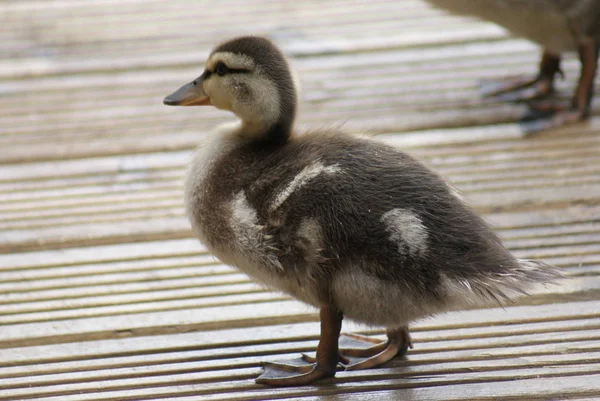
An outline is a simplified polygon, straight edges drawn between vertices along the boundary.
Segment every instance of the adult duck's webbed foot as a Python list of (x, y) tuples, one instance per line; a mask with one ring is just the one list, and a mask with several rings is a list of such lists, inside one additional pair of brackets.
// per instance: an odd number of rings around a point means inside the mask
[(579, 81), (573, 97), (570, 106), (554, 100), (547, 100), (533, 101), (529, 102), (529, 112), (525, 115), (521, 121), (521, 126), (525, 135), (583, 120), (589, 116), (592, 97), (594, 89), (594, 81), (597, 69), (600, 44), (594, 43), (590, 43), (580, 47), (579, 53), (582, 66)]
[(561, 103), (555, 102), (544, 102), (530, 105), (530, 109), (520, 121), (520, 125), (524, 136), (528, 136), (538, 132), (562, 126), (568, 124), (583, 120), (585, 117), (585, 111), (575, 107), (570, 108)]
[(406, 325), (397, 329), (388, 329), (387, 334), (388, 340), (383, 342), (364, 336), (352, 334), (343, 334), (340, 338), (340, 353), (349, 362), (341, 362), (346, 370), (353, 370), (366, 369), (377, 366), (387, 362), (397, 356), (403, 355), (407, 352), (408, 348), (412, 348), (412, 340)]
[(256, 383), (274, 386), (296, 386), (309, 384), (319, 379), (334, 376), (340, 359), (338, 351), (338, 340), (341, 329), (342, 319), (342, 313), (334, 307), (326, 306), (320, 309), (321, 332), (319, 344), (317, 348), (316, 358), (313, 359), (305, 356), (301, 359), (290, 361), (284, 361), (280, 363), (263, 363), (264, 373), (256, 379)]
[(504, 79), (496, 80), (484, 80), (480, 82), (480, 92), (483, 97), (492, 97), (499, 100), (512, 102), (529, 100), (538, 98), (552, 93), (554, 78), (557, 73), (562, 76), (563, 74), (560, 68), (560, 58), (549, 53), (545, 52), (542, 57), (539, 73), (536, 77), (524, 76), (509, 77)]

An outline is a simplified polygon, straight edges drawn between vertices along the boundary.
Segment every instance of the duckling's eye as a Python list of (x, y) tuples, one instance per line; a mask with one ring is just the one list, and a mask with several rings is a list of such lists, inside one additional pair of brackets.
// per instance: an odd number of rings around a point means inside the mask
[(218, 62), (215, 67), (214, 70), (218, 75), (222, 76), (226, 74), (229, 70), (227, 66), (222, 62)]

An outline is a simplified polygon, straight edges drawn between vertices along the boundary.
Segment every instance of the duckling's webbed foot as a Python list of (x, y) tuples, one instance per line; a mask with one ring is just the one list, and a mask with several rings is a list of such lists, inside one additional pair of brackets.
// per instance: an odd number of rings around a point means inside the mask
[(409, 348), (413, 348), (412, 340), (407, 327), (405, 326), (387, 331), (388, 340), (383, 342), (364, 336), (352, 334), (343, 334), (340, 338), (340, 354), (344, 356), (351, 363), (341, 362), (346, 370), (355, 370), (371, 368), (385, 363), (397, 356), (401, 356), (405, 354)]
[(600, 44), (590, 43), (580, 47), (579, 53), (582, 66), (578, 85), (573, 96), (570, 107), (560, 102), (551, 99), (534, 101), (529, 103), (530, 110), (521, 121), (521, 126), (525, 135), (579, 121), (588, 117), (594, 88), (594, 81), (598, 64), (598, 56)]
[(321, 332), (319, 344), (317, 348), (316, 358), (312, 359), (307, 357), (292, 361), (280, 363), (263, 363), (264, 373), (256, 379), (256, 383), (274, 386), (296, 386), (309, 384), (319, 379), (334, 376), (340, 359), (338, 351), (338, 340), (341, 329), (342, 319), (342, 313), (334, 307), (327, 306), (321, 308), (320, 312), (321, 328)]
[(299, 358), (298, 359), (279, 363), (271, 363), (269, 362), (263, 363), (264, 372), (256, 379), (256, 383), (282, 387), (287, 386), (296, 386), (309, 384), (321, 378), (331, 377), (335, 375), (335, 366), (333, 369), (323, 368), (319, 363), (308, 363)]
[(554, 77), (557, 73), (562, 76), (563, 74), (560, 68), (560, 58), (547, 52), (543, 54), (540, 64), (540, 71), (536, 77), (520, 76), (507, 78), (499, 80), (485, 80), (480, 82), (480, 92), (483, 97), (492, 97), (502, 101), (512, 102), (529, 100), (539, 98), (549, 94), (553, 92), (553, 87)]

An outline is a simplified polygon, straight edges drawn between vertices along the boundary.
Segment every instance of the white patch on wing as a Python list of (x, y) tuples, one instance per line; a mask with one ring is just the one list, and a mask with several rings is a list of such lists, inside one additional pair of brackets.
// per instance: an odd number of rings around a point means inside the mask
[(258, 218), (257, 217), (256, 210), (251, 207), (248, 202), (244, 191), (239, 191), (234, 197), (231, 203), (232, 212), (231, 217), (230, 224), (235, 233), (242, 234), (253, 230), (253, 227), (257, 225)]
[(381, 219), (390, 234), (390, 240), (394, 242), (398, 245), (398, 250), (400, 254), (413, 257), (423, 256), (427, 250), (427, 242), (428, 234), (427, 229), (423, 224), (420, 218), (414, 213), (407, 209), (397, 208), (389, 211), (384, 214)]
[(305, 218), (301, 220), (297, 233), (299, 245), (305, 249), (305, 259), (308, 264), (317, 263), (321, 260), (321, 253), (323, 245), (323, 237), (322, 228), (317, 219), (313, 218)]
[(284, 269), (275, 255), (268, 251), (272, 237), (264, 235), (263, 226), (259, 225), (256, 210), (252, 208), (248, 202), (244, 191), (238, 191), (230, 203), (231, 213), (229, 224), (236, 238), (236, 242), (240, 252), (248, 258), (255, 258), (263, 261), (270, 265), (276, 266), (280, 270)]
[(297, 174), (290, 183), (286, 186), (282, 192), (280, 192), (270, 206), (270, 210), (275, 210), (281, 206), (293, 192), (304, 186), (312, 179), (323, 173), (328, 174), (334, 174), (342, 171), (342, 169), (336, 164), (328, 166), (324, 166), (319, 160), (310, 164)]
[[(226, 253), (222, 251), (221, 255), (226, 256), (222, 260), (233, 265), (244, 272), (257, 281), (271, 288), (277, 289), (291, 295), (297, 299), (317, 307), (321, 304), (310, 260), (307, 259), (306, 274), (299, 276), (285, 274), (286, 270), (281, 263), (274, 252), (275, 244), (271, 235), (265, 235), (264, 226), (258, 224), (259, 220), (257, 212), (249, 203), (244, 191), (238, 191), (229, 203), (231, 212), (229, 225), (235, 236), (235, 241), (231, 243)], [(320, 227), (315, 219), (305, 219), (301, 223), (297, 233), (304, 236), (308, 250), (316, 250), (320, 236)], [(287, 266), (288, 272), (291, 266)]]
[(299, 237), (304, 238), (310, 241), (315, 244), (320, 244), (322, 237), (322, 232), (321, 227), (317, 219), (313, 218), (305, 218), (301, 220), (297, 233)]

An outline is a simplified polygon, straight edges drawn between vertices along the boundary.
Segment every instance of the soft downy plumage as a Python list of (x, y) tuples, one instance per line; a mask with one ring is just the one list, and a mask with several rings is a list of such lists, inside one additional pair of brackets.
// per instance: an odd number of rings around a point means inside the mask
[[(541, 262), (517, 260), (507, 251), (488, 225), (469, 208), (446, 181), (413, 158), (397, 149), (374, 140), (329, 130), (297, 133), (294, 128), (297, 100), (297, 89), (284, 56), (269, 40), (257, 37), (240, 37), (221, 44), (210, 55), (202, 75), (165, 99), (168, 105), (210, 105), (234, 112), (241, 121), (218, 129), (193, 157), (185, 185), (186, 210), (198, 239), (221, 261), (237, 268), (258, 282), (320, 309), (321, 335), (316, 358), (304, 357), (303, 364), (268, 363), (257, 382), (272, 385), (300, 385), (334, 375), (339, 363), (349, 370), (377, 366), (406, 351), (412, 345), (407, 324), (417, 319), (453, 309), (509, 302), (536, 284), (554, 282), (560, 275), (557, 270)], [(388, 342), (378, 343), (367, 337), (352, 335), (339, 336), (343, 316), (362, 323), (387, 328)]]

